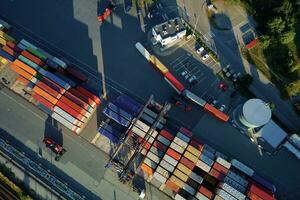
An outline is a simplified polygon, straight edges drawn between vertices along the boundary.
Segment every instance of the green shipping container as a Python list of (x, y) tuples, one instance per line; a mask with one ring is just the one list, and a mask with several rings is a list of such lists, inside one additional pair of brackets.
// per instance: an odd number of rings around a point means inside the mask
[(37, 73), (36, 76), (37, 79), (40, 80), (43, 78), (43, 75), (39, 73)]
[(37, 70), (37, 72), (40, 68), (37, 64), (28, 59), (22, 55), (21, 54), (18, 58), (23, 62), (28, 65)]
[(45, 55), (39, 51), (30, 47), (28, 47), (27, 50), (31, 53), (44, 61), (47, 59), (47, 56)]

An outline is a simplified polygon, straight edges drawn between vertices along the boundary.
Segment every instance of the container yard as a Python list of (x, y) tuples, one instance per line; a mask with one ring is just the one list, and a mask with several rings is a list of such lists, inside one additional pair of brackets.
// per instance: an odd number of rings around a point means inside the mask
[(79, 134), (85, 126), (101, 102), (100, 98), (89, 89), (88, 82), (88, 77), (73, 66), (70, 66), (61, 59), (51, 55), (43, 50), (32, 44), (24, 39), (18, 41), (9, 34), (10, 27), (4, 24), (4, 28), (0, 29), (0, 62), (1, 60), (0, 73), (1, 79), (4, 85), (30, 102), (72, 131), (76, 134)]

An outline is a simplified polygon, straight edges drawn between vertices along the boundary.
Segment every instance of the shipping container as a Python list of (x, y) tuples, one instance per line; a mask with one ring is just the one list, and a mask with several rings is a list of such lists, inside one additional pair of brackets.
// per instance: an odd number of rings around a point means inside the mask
[(33, 76), (24, 70), (17, 66), (13, 64), (12, 65), (11, 63), (10, 68), (20, 75), (28, 80), (31, 80)]
[[(149, 131), (150, 127), (146, 124), (143, 122), (139, 120), (137, 120), (135, 124), (135, 127), (139, 128), (141, 130), (146, 133), (147, 132)], [(158, 133), (157, 132), (156, 130), (153, 134), (154, 134), (153, 137), (156, 137)]]
[(54, 112), (58, 113), (60, 115), (67, 120), (73, 124), (79, 127), (81, 127), (83, 123), (81, 122), (71, 115), (66, 111), (57, 106), (54, 107)]
[(177, 169), (175, 169), (175, 171), (173, 173), (176, 177), (185, 182), (187, 181), (188, 177), (188, 176), (181, 171)]
[(69, 99), (63, 96), (62, 96), (59, 101), (61, 101), (66, 104), (73, 108), (75, 110), (84, 116), (88, 118), (92, 115), (85, 110), (73, 102)]
[(41, 80), (41, 81), (49, 86), (53, 89), (60, 93), (60, 94), (64, 94), (66, 91), (64, 88), (52, 81), (46, 77), (43, 77)]
[(214, 148), (207, 144), (204, 144), (203, 146), (203, 150), (206, 150), (212, 153), (213, 154), (217, 153), (216, 152), (216, 150)]
[(51, 60), (52, 59), (48, 59), (45, 61), (47, 66), (51, 67), (53, 69), (57, 70), (59, 67), (59, 65)]
[(86, 110), (90, 113), (92, 113), (94, 110), (91, 106), (76, 96), (67, 91), (66, 91), (64, 95), (72, 101), (78, 105)]
[(33, 92), (32, 97), (40, 103), (42, 104), (50, 110), (52, 111), (54, 107), (54, 105), (52, 103), (45, 99), (43, 97), (36, 93), (34, 93)]
[(187, 184), (193, 188), (193, 189), (197, 189), (199, 185), (199, 184), (190, 177), (189, 177), (187, 181), (186, 180), (186, 184)]
[(180, 132), (177, 132), (176, 137), (182, 140), (187, 143), (189, 143), (190, 139), (189, 137), (184, 134)]
[(178, 161), (166, 154), (165, 155), (163, 158), (165, 160), (169, 163), (173, 165), (174, 166), (176, 166), (178, 162)]
[(201, 184), (203, 182), (203, 178), (194, 172), (190, 172), (192, 173), (188, 176), (199, 184)]
[(276, 199), (273, 195), (269, 194), (269, 193), (258, 186), (257, 184), (251, 183), (249, 189), (248, 189), (250, 192), (255, 194), (265, 200), (276, 200)]
[(175, 137), (173, 141), (174, 142), (179, 145), (185, 149), (186, 148), (188, 144), (179, 138), (177, 137)]
[(187, 151), (184, 153), (184, 157), (188, 158), (188, 159), (194, 163), (197, 163), (198, 159), (199, 158), (195, 156)]
[(174, 142), (173, 141), (170, 145), (170, 149), (171, 148), (181, 154), (184, 152), (184, 148), (180, 146)]
[(201, 153), (200, 150), (199, 150), (194, 147), (190, 145), (188, 145), (187, 150), (189, 152), (193, 154), (194, 156), (199, 157)]
[(102, 127), (100, 127), (96, 130), (98, 130), (98, 132), (108, 138), (112, 143), (117, 144), (119, 142), (119, 138), (117, 136), (106, 129)]
[(24, 46), (29, 48), (29, 47), (33, 49), (37, 49), (37, 47), (31, 43), (24, 39), (23, 38), (20, 42), (20, 44), (24, 45)]
[(253, 193), (252, 194), (249, 190), (247, 193), (247, 195), (248, 199), (253, 200), (265, 200), (263, 199), (257, 195)]
[(63, 61), (60, 59), (56, 57), (54, 57), (53, 56), (52, 61), (56, 63), (61, 67), (64, 69), (68, 68), (67, 67), (67, 64)]
[(203, 177), (204, 180), (214, 187), (215, 187), (218, 182), (218, 180), (214, 177), (208, 174), (205, 174)]
[(11, 61), (12, 62), (16, 59), (11, 55), (2, 49), (0, 47), (0, 56), (1, 56)]
[(217, 157), (216, 162), (220, 164), (226, 168), (229, 169), (231, 167), (231, 163), (224, 159), (220, 157)]
[(221, 189), (218, 189), (214, 192), (222, 198), (228, 200), (236, 200), (236, 198), (235, 198), (229, 194), (225, 191)]
[(208, 166), (212, 166), (214, 162), (214, 161), (207, 156), (203, 154), (200, 155), (200, 160), (201, 160), (207, 164)]
[(194, 139), (193, 138), (190, 142), (190, 145), (196, 148), (197, 150), (202, 151), (203, 145), (203, 144), (199, 142)]
[(203, 194), (199, 192), (196, 193), (196, 198), (199, 200), (211, 200)]
[(181, 188), (182, 188), (182, 187), (184, 184), (184, 182), (180, 180), (180, 179), (173, 175), (170, 177), (170, 181), (171, 181)]
[(56, 105), (62, 109), (75, 118), (82, 122), (85, 122), (86, 118), (87, 117), (85, 117), (73, 109), (73, 108), (66, 104), (61, 101), (58, 101)]
[(240, 184), (234, 180), (232, 179), (228, 176), (226, 176), (223, 181), (223, 182), (228, 184), (234, 188), (242, 193), (245, 193), (246, 189), (245, 187), (244, 187)]
[(194, 195), (196, 193), (195, 189), (191, 187), (191, 186), (186, 183), (184, 183), (182, 187), (182, 189), (183, 189), (189, 193), (190, 195)]
[(184, 127), (180, 127), (179, 132), (183, 133), (185, 135), (190, 138), (194, 135), (193, 134), (191, 131)]
[(34, 49), (30, 47), (26, 49), (28, 50), (26, 51), (28, 51), (35, 56), (44, 61), (47, 59), (47, 56), (43, 53), (39, 50), (41, 49)]
[[(150, 109), (146, 107), (145, 106), (144, 113), (146, 114), (151, 117), (151, 118), (156, 119), (156, 117), (159, 115)], [(163, 124), (166, 124), (166, 120), (167, 119), (163, 118), (159, 121)]]
[(58, 99), (49, 94), (48, 92), (41, 88), (37, 86), (36, 85), (33, 89), (33, 91), (40, 95), (41, 96), (49, 101), (53, 104), (55, 105), (57, 103)]
[(182, 96), (183, 96), (192, 102), (202, 107), (207, 103), (205, 100), (196, 95), (190, 91), (186, 89), (182, 92)]
[(216, 162), (213, 164), (213, 168), (225, 175), (227, 174), (229, 170), (227, 168)]
[(42, 68), (41, 67), (24, 56), (23, 55), (19, 55), (18, 59), (20, 60), (31, 67), (38, 71)]
[(177, 93), (181, 93), (185, 88), (173, 75), (172, 73), (168, 72), (164, 74), (165, 79), (169, 81), (167, 82), (179, 92)]
[(211, 167), (204, 162), (200, 160), (198, 160), (196, 164), (199, 168), (208, 173), (210, 171)]
[(150, 151), (156, 155), (161, 158), (163, 157), (165, 153), (154, 146), (153, 145), (150, 149)]
[(132, 115), (131, 115), (125, 111), (114, 104), (110, 102), (108, 102), (107, 107), (119, 115), (126, 119), (130, 121), (134, 120), (133, 119)]
[(39, 80), (36, 84), (37, 86), (45, 91), (57, 99), (61, 99), (60, 98), (62, 95), (58, 92), (50, 87), (46, 84), (40, 81)]
[(156, 169), (156, 173), (157, 172), (166, 178), (169, 178), (170, 174), (170, 172), (160, 166), (159, 165)]
[(187, 200), (187, 199), (183, 197), (179, 194), (176, 194), (174, 198), (176, 200)]
[(15, 58), (16, 58), (20, 55), (19, 54), (8, 46), (3, 46), (2, 49), (9, 54)]
[(223, 122), (227, 122), (229, 120), (229, 116), (219, 110), (213, 106), (207, 103), (204, 106), (204, 110), (211, 114)]
[(165, 65), (161, 63), (159, 59), (153, 55), (151, 55), (150, 58), (150, 60), (149, 60), (152, 65), (161, 73), (164, 75), (168, 72), (169, 72), (168, 68), (166, 67), (165, 66)]
[(169, 148), (166, 153), (170, 156), (176, 160), (179, 160), (181, 158), (181, 154), (180, 154), (173, 150), (174, 149)]
[(174, 136), (168, 131), (164, 129), (160, 131), (160, 135), (164, 136), (164, 137), (170, 141), (172, 141), (174, 138)]
[(100, 98), (94, 94), (90, 91), (89, 91), (86, 89), (80, 86), (77, 86), (76, 89), (86, 96), (93, 100), (95, 103), (99, 105), (101, 102)]
[(200, 153), (208, 157), (212, 160), (216, 159), (215, 158), (215, 155), (209, 151), (203, 148), (202, 152)]
[(183, 172), (188, 176), (190, 176), (191, 172), (192, 173), (191, 169), (190, 169), (183, 164), (182, 163), (178, 163), (177, 168), (178, 169)]
[(8, 31), (11, 27), (12, 26), (3, 20), (1, 18), (0, 21), (1, 26), (5, 27)]
[(70, 122), (68, 121), (64, 118), (55, 112), (54, 111), (52, 115), (51, 116), (51, 117), (59, 122), (74, 132), (78, 134), (79, 133), (81, 129), (78, 127), (74, 125)]
[(228, 178), (229, 177), (244, 187), (247, 187), (248, 183), (248, 181), (241, 176), (236, 173), (231, 170), (233, 169), (230, 169), (227, 174)]
[(166, 187), (170, 189), (176, 193), (179, 191), (180, 187), (170, 180), (169, 179), (166, 183)]
[(164, 184), (167, 180), (167, 178), (157, 172), (154, 172), (153, 177), (154, 178), (158, 180), (160, 182)]
[(143, 149), (139, 152), (143, 155), (146, 156), (146, 155), (148, 151), (146, 148), (141, 148)]
[(149, 151), (147, 154), (147, 158), (151, 159), (153, 161), (158, 164), (159, 163), (161, 159), (156, 155), (153, 153)]
[(132, 115), (135, 116), (139, 113), (142, 107), (142, 105), (131, 98), (125, 95), (122, 95), (118, 97), (114, 103), (119, 106)]
[(160, 164), (159, 165), (171, 173), (174, 171), (175, 167), (176, 166), (174, 166), (168, 162), (164, 160), (161, 160)]
[(141, 164), (141, 169), (143, 172), (144, 173), (148, 175), (149, 176), (153, 175), (154, 170), (146, 164), (144, 163)]
[(214, 195), (213, 192), (208, 189), (202, 185), (198, 188), (200, 189), (197, 191), (203, 194), (210, 199), (212, 199)]
[(23, 83), (24, 86), (28, 85), (30, 81), (23, 77), (19, 75), (17, 79), (15, 80), (22, 83)]
[(254, 172), (255, 171), (241, 162), (235, 159), (234, 158), (231, 162), (231, 165), (242, 172), (251, 177), (252, 175), (253, 177)]
[(34, 76), (37, 74), (36, 70), (32, 68), (26, 64), (21, 61), (17, 59), (12, 63), (15, 65), (21, 68), (27, 72)]
[(130, 125), (130, 121), (127, 120), (121, 116), (111, 110), (106, 107), (107, 108), (104, 108), (102, 112), (108, 117), (121, 125), (127, 127)]
[(6, 41), (15, 42), (16, 40), (11, 36), (0, 30), (0, 37), (4, 38)]
[(213, 168), (211, 168), (211, 171), (210, 169), (209, 174), (215, 178), (220, 181), (223, 181), (225, 177), (225, 175)]
[(39, 58), (29, 52), (29, 51), (26, 50), (21, 53), (22, 55), (30, 60), (36, 64), (42, 67), (42, 65), (43, 67), (45, 63)]
[(214, 200), (225, 200), (223, 198), (218, 195), (215, 195)]
[(144, 47), (140, 42), (137, 42), (135, 45), (135, 46), (137, 49), (146, 59), (147, 60), (150, 62), (151, 62), (150, 59), (151, 55)]
[(4, 38), (0, 37), (0, 44), (4, 46), (7, 45), (7, 42)]
[(158, 135), (157, 140), (164, 144), (164, 145), (169, 146), (171, 142), (167, 139), (164, 137), (160, 135)]
[(88, 81), (88, 79), (86, 75), (85, 75), (81, 72), (73, 67), (67, 67), (66, 70), (68, 73), (69, 74), (77, 79), (82, 82), (84, 82)]
[(55, 75), (50, 72), (43, 70), (45, 69), (40, 68), (39, 73), (45, 76), (49, 79), (61, 86), (65, 89), (68, 90), (72, 87), (67, 83), (61, 79), (59, 78)]
[(180, 161), (180, 163), (181, 163), (190, 169), (193, 170), (194, 167), (196, 166), (195, 163), (191, 162), (191, 161), (184, 157), (182, 157)]
[(158, 141), (154, 141), (153, 144), (153, 146), (157, 148), (163, 152), (165, 152), (167, 150), (167, 146), (165, 146), (165, 145)]
[(255, 181), (255, 182), (259, 184), (263, 187), (268, 190), (272, 193), (275, 193), (276, 191), (276, 187), (274, 185), (264, 178), (258, 175), (254, 172), (253, 176), (251, 177), (250, 178)]
[(246, 197), (246, 196), (234, 188), (229, 185), (225, 183), (221, 183), (217, 186), (219, 187), (225, 191), (229, 194), (236, 198), (236, 199), (240, 200), (244, 200)]
[(72, 78), (67, 77), (63, 69), (62, 68), (58, 68), (58, 69), (55, 73), (55, 75), (64, 81), (68, 83), (71, 87), (71, 88), (75, 88), (78, 84), (78, 82), (75, 82), (77, 81), (70, 79)]
[(6, 44), (8, 46), (18, 53), (18, 54), (22, 54), (21, 53), (23, 50), (18, 47), (15, 43), (11, 42), (8, 41)]
[(146, 164), (154, 170), (156, 169), (157, 165), (155, 162), (146, 157), (144, 160), (145, 165)]

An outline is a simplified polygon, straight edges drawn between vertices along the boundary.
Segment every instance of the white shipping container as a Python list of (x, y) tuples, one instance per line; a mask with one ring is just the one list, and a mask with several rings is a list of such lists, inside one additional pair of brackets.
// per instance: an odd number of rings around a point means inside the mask
[(234, 188), (242, 193), (245, 193), (246, 189), (246, 188), (242, 186), (242, 185), (230, 178), (231, 177), (226, 176), (223, 181)]
[(170, 172), (173, 172), (175, 168), (176, 167), (172, 165), (163, 159), (163, 161), (162, 159), (159, 165), (163, 167), (165, 169)]
[(185, 183), (184, 183), (182, 187), (183, 189), (192, 195), (194, 195), (196, 191), (195, 190), (194, 188), (193, 188), (189, 185)]
[(174, 142), (179, 145), (185, 149), (187, 147), (188, 143), (184, 142), (184, 141), (177, 137), (175, 137), (173, 141)]
[(184, 148), (183, 148), (174, 142), (172, 142), (170, 146), (171, 148), (178, 152), (182, 154), (184, 152)]
[(221, 197), (222, 198), (226, 200), (238, 200), (223, 190), (221, 189), (217, 189), (215, 193)]
[(146, 157), (144, 160), (144, 163), (148, 165), (150, 168), (155, 169), (157, 166), (157, 164), (153, 161)]
[(219, 186), (221, 188), (225, 191), (227, 192), (236, 198), (240, 200), (244, 200), (246, 196), (234, 188), (229, 185), (225, 183), (220, 183)]
[(148, 152), (147, 155), (147, 157), (153, 161), (158, 164), (160, 160), (160, 158), (158, 156), (151, 152)]
[(176, 200), (185, 200), (187, 199), (178, 194), (176, 194), (174, 198)]
[(146, 156), (147, 152), (147, 149), (143, 148), (141, 152), (142, 155)]
[(37, 48), (37, 47), (24, 39), (23, 38), (20, 42), (23, 46), (28, 47), (29, 47), (36, 50)]
[(220, 164), (226, 168), (229, 169), (231, 165), (231, 163), (221, 157), (217, 157), (216, 162)]
[(197, 192), (196, 197), (197, 199), (202, 200), (208, 200), (210, 199), (203, 194), (199, 192)]
[(159, 182), (164, 183), (167, 181), (167, 178), (166, 178), (160, 174), (156, 172), (153, 174), (153, 177), (159, 181)]
[(212, 160), (216, 159), (215, 158), (215, 155), (209, 151), (205, 149), (203, 149), (201, 153), (205, 155), (211, 159)]
[(26, 50), (26, 46), (24, 46), (24, 45), (20, 43), (17, 45), (20, 49), (25, 50)]
[(195, 173), (194, 172), (190, 172), (192, 173), (188, 176), (195, 181), (200, 184), (203, 182), (203, 178)]
[(170, 174), (168, 171), (160, 166), (159, 165), (156, 169), (156, 173), (157, 172), (166, 178), (169, 178)]
[(174, 166), (176, 166), (178, 162), (178, 161), (169, 156), (170, 155), (164, 154), (166, 155), (162, 158), (165, 160), (169, 163), (173, 165)]
[(82, 121), (81, 123), (80, 121), (76, 119), (65, 111), (60, 108), (61, 107), (55, 106), (54, 108), (54, 112), (55, 112), (60, 115), (68, 121), (75, 125), (80, 127), (82, 125)]
[[(151, 110), (146, 107), (144, 111), (145, 113), (155, 119), (156, 119), (156, 118), (158, 114), (157, 114)], [(163, 124), (166, 124), (166, 119), (165, 118), (161, 118), (160, 122)]]
[(137, 126), (138, 128), (146, 133), (150, 128), (148, 125), (139, 120), (137, 120), (135, 124), (136, 128)]
[[(150, 124), (153, 124), (155, 120), (155, 119), (152, 118), (148, 115), (144, 113), (143, 113), (141, 117), (141, 119), (142, 119)], [(159, 122), (156, 127), (156, 128), (161, 129), (163, 129), (163, 125)]]
[(252, 175), (253, 177), (254, 171), (254, 170), (244, 164), (239, 161), (235, 159), (234, 158), (231, 162), (232, 166), (233, 166), (246, 174), (251, 177)]
[(54, 57), (53, 56), (52, 61), (56, 63), (64, 69), (68, 68), (67, 67), (67, 64), (63, 61), (60, 59), (56, 57)]
[(184, 141), (184, 142), (189, 143), (190, 139), (190, 138), (183, 134), (184, 133), (178, 132), (176, 136), (177, 137)]
[(237, 182), (244, 187), (247, 187), (248, 183), (249, 182), (242, 177), (234, 172), (230, 170), (229, 170), (227, 174), (227, 176), (231, 178)]
[(211, 166), (213, 165), (214, 161), (207, 156), (203, 154), (201, 154), (200, 157), (200, 159), (208, 165)]
[(142, 55), (149, 61), (150, 59), (150, 54), (138, 41), (135, 45), (135, 46)]
[(167, 139), (164, 137), (160, 135), (157, 137), (157, 140), (166, 145), (167, 146), (169, 146), (171, 142)]
[(79, 128), (76, 126), (75, 126), (71, 123), (58, 114), (54, 112), (53, 112), (51, 116), (51, 117), (59, 122), (65, 126), (69, 129), (77, 133), (79, 133), (80, 129), (81, 128)]
[(197, 166), (201, 169), (208, 173), (210, 171), (211, 167), (202, 161), (200, 160), (198, 160), (196, 164), (196, 166)]

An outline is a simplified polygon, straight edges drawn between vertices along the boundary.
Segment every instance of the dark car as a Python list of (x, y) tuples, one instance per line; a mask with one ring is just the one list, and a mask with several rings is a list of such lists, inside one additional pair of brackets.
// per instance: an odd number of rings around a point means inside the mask
[(51, 138), (48, 137), (43, 139), (43, 143), (49, 148), (56, 154), (55, 159), (57, 161), (59, 161), (61, 157), (66, 151), (62, 146), (63, 145), (61, 145), (57, 143)]

